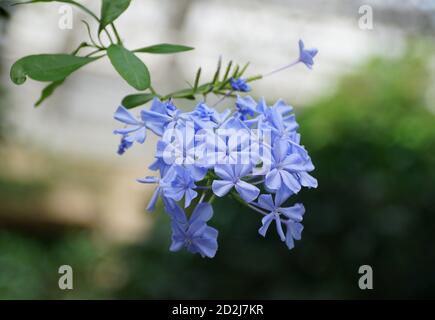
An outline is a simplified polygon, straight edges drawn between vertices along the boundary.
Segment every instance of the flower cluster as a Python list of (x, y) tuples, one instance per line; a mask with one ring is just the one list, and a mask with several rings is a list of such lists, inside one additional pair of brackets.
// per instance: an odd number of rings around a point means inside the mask
[[(155, 184), (156, 188), (146, 209), (153, 212), (160, 197), (171, 219), (172, 235), (171, 251), (177, 251), (184, 248), (193, 253), (198, 253), (202, 256), (211, 258), (215, 256), (218, 246), (217, 241), (218, 231), (207, 224), (213, 216), (212, 203), (216, 197), (228, 197), (245, 205), (263, 217), (258, 232), (264, 237), (273, 221), (279, 237), (291, 250), (294, 246), (294, 240), (300, 240), (303, 227), (301, 223), (305, 210), (303, 204), (285, 205), (288, 199), (299, 192), (302, 187), (317, 188), (317, 180), (308, 173), (315, 169), (306, 149), (301, 145), (298, 127), (292, 107), (280, 100), (269, 106), (264, 98), (257, 101), (249, 96), (237, 96), (233, 107), (222, 112), (204, 102), (198, 103), (192, 111), (185, 112), (179, 109), (171, 99), (164, 101), (154, 98), (149, 109), (143, 109), (137, 117), (121, 105), (117, 110), (114, 117), (126, 126), (114, 132), (122, 137), (118, 152), (122, 154), (135, 143), (143, 144), (146, 138), (147, 131), (151, 131), (159, 137), (156, 148), (155, 159), (149, 168), (157, 174), (137, 180), (141, 183)], [(300, 43), (300, 62), (311, 68), (312, 59), (317, 51), (306, 51)], [(230, 79), (232, 91), (245, 92), (251, 90), (244, 79)]]

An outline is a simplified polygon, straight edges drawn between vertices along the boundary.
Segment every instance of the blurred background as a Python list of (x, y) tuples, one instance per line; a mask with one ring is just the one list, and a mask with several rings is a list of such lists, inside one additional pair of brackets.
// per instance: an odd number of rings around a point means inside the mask
[[(185, 252), (169, 253), (170, 231), (168, 217), (161, 211), (149, 215), (145, 210), (152, 188), (136, 183), (135, 179), (149, 174), (147, 167), (152, 160), (155, 139), (149, 139), (144, 146), (134, 148), (122, 157), (115, 155), (119, 139), (111, 134), (117, 126), (112, 116), (121, 99), (132, 91), (115, 72), (105, 58), (78, 71), (37, 110), (32, 107), (44, 85), (30, 80), (18, 88), (9, 79), (9, 70), (14, 61), (27, 54), (69, 52), (87, 37), (81, 19), (96, 24), (73, 8), (73, 28), (64, 30), (58, 26), (65, 9), (58, 3), (10, 7), (10, 1), (1, 0), (0, 16), (0, 299), (176, 298), (435, 298), (435, 60), (435, 0), (383, 1), (274, 0), (266, 2), (258, 0), (136, 0), (117, 23), (127, 46), (133, 48), (164, 42), (180, 43), (196, 47), (194, 51), (171, 56), (142, 55), (150, 69), (155, 87), (161, 92), (169, 92), (186, 86), (185, 81), (192, 81), (196, 68), (202, 66), (205, 76), (212, 77), (218, 57), (239, 62), (252, 62), (248, 74), (264, 73), (290, 62), (298, 55), (297, 40), (303, 38), (308, 47), (316, 46), (320, 51), (312, 72), (301, 65), (253, 84), (255, 97), (265, 96), (270, 103), (281, 97), (294, 106), (301, 127), (302, 141), (312, 156), (320, 186), (317, 190), (304, 190), (294, 199), (306, 206), (303, 238), (289, 252), (272, 231), (265, 240), (257, 234), (260, 218), (229, 200), (217, 200), (212, 225), (220, 230), (219, 249), (215, 259), (209, 260)], [(74, 269), (74, 290), (61, 291), (58, 287), (58, 267), (67, 264)], [(375, 289), (362, 291), (358, 286), (360, 265), (372, 265)], [(373, 9), (373, 29), (363, 29), (359, 24), (363, 4)], [(99, 0), (78, 1), (99, 12)]]

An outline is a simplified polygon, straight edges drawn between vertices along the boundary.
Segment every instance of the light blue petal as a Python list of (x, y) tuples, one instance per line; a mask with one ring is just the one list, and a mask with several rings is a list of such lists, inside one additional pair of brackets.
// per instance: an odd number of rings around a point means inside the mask
[(197, 192), (192, 189), (187, 189), (185, 193), (185, 208), (189, 207), (192, 200), (196, 198), (198, 194)]
[(281, 177), (278, 170), (276, 169), (272, 169), (266, 176), (265, 182), (266, 186), (272, 190), (278, 190), (280, 187), (281, 189), (282, 180), (281, 182)]
[(146, 184), (153, 183), (157, 183), (159, 182), (159, 178), (154, 176), (146, 176), (148, 177), (138, 179), (136, 180), (140, 183), (144, 183)]
[(265, 237), (268, 229), (271, 223), (274, 219), (274, 215), (272, 214), (268, 214), (262, 218), (262, 227), (258, 230), (259, 234)]
[(283, 162), (284, 159), (286, 159), (288, 151), (288, 142), (280, 139), (277, 139), (274, 143), (272, 153), (273, 151), (273, 156), (276, 163), (280, 163)]
[(143, 125), (135, 125), (120, 129), (118, 129), (114, 130), (113, 133), (115, 134), (122, 135), (126, 135), (135, 131), (143, 127)]
[(180, 250), (184, 247), (184, 241), (174, 240), (173, 240), (169, 249), (172, 252), (176, 252)]
[(160, 194), (161, 188), (159, 187), (157, 187), (154, 192), (146, 209), (146, 210), (151, 212), (155, 210), (155, 208), (158, 198)]
[(277, 232), (281, 240), (281, 241), (285, 241), (286, 239), (282, 226), (282, 224), (280, 218), (275, 217), (275, 221), (276, 227)]
[(215, 172), (221, 179), (231, 181), (235, 179), (234, 174), (233, 167), (230, 165), (216, 165), (214, 169)]
[(296, 194), (300, 191), (301, 187), (300, 183), (299, 182), (294, 176), (294, 175), (284, 170), (280, 170), (279, 173), (282, 181), (285, 186), (291, 191), (295, 194)]
[(133, 125), (139, 125), (141, 124), (125, 107), (121, 106), (119, 106), (116, 111), (114, 115), (114, 118), (119, 121), (126, 124)]
[(144, 127), (141, 128), (135, 131), (124, 137), (126, 141), (133, 142), (137, 142), (141, 144), (142, 144), (145, 142), (146, 138), (146, 128)]
[(215, 195), (222, 197), (224, 196), (231, 190), (234, 185), (234, 183), (230, 181), (224, 180), (214, 180), (212, 184), (212, 189)]
[(217, 241), (213, 239), (208, 239), (201, 238), (193, 240), (195, 245), (196, 245), (199, 252), (203, 257), (213, 258), (215, 255), (217, 251), (218, 246)]
[(309, 174), (305, 172), (301, 172), (299, 173), (300, 181), (301, 185), (305, 187), (313, 188), (317, 188), (318, 186), (318, 184), (317, 179), (316, 179)]
[(260, 189), (255, 186), (244, 181), (239, 180), (235, 186), (236, 191), (238, 192), (242, 199), (249, 203), (255, 200), (258, 196), (260, 192)]
[(279, 208), (279, 212), (283, 213), (286, 217), (294, 221), (295, 222), (300, 222), (303, 220), (303, 216), (305, 212), (305, 209), (303, 205), (301, 204), (295, 204), (294, 206), (286, 208)]
[(194, 210), (189, 221), (191, 223), (193, 223), (197, 221), (207, 222), (208, 221), (212, 218), (213, 214), (213, 209), (210, 203), (203, 202), (203, 203), (198, 204)]
[(258, 206), (268, 211), (272, 211), (276, 208), (275, 207), (271, 194), (263, 194), (259, 196), (258, 201)]
[(275, 197), (275, 205), (276, 207), (280, 207), (293, 193), (289, 190), (286, 188), (281, 188), (277, 190)]

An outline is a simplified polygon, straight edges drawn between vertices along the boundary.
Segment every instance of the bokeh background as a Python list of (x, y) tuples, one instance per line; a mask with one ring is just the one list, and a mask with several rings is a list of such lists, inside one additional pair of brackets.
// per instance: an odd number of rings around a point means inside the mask
[[(254, 84), (254, 97), (265, 96), (270, 103), (281, 97), (294, 106), (301, 128), (303, 143), (311, 153), (319, 182), (318, 190), (304, 190), (294, 199), (304, 203), (307, 210), (303, 239), (289, 252), (272, 231), (265, 240), (257, 234), (260, 218), (229, 200), (217, 200), (212, 225), (220, 230), (218, 255), (211, 261), (184, 252), (169, 253), (170, 231), (168, 217), (161, 211), (151, 214), (144, 211), (153, 188), (137, 184), (134, 179), (149, 174), (147, 166), (152, 160), (155, 138), (150, 138), (143, 147), (135, 148), (122, 157), (116, 155), (118, 139), (110, 133), (117, 126), (112, 116), (121, 99), (132, 91), (104, 59), (77, 72), (39, 109), (32, 108), (43, 85), (30, 80), (18, 88), (9, 81), (9, 68), (16, 59), (28, 54), (70, 52), (86, 37), (86, 31), (80, 20), (92, 21), (73, 8), (73, 28), (69, 30), (58, 28), (63, 4), (40, 4), (10, 7), (10, 1), (1, 0), (0, 14), (0, 299), (180, 298), (435, 298), (435, 41), (435, 0), (398, 1), (252, 0), (135, 0), (116, 25), (130, 48), (165, 42), (181, 43), (194, 46), (194, 51), (171, 56), (143, 55), (159, 91), (168, 92), (186, 86), (185, 81), (192, 81), (196, 67), (202, 66), (205, 75), (211, 77), (219, 56), (242, 63), (251, 61), (250, 74), (264, 73), (293, 60), (297, 54), (297, 40), (302, 37), (309, 46), (316, 46), (320, 51), (313, 71), (300, 66)], [(58, 268), (66, 263), (74, 269), (74, 290), (61, 291), (58, 287)], [(358, 286), (360, 265), (371, 265), (374, 273), (374, 289), (362, 291)], [(373, 10), (373, 30), (359, 29), (360, 5), (370, 5)], [(100, 0), (82, 1), (98, 13)]]

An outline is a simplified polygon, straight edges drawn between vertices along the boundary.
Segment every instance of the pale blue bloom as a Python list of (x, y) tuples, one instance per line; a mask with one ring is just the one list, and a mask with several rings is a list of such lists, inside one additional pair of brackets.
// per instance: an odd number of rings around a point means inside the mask
[[(262, 226), (259, 230), (260, 235), (265, 236), (270, 225), (274, 220), (276, 227), (276, 229), (281, 241), (285, 241), (289, 249), (294, 248), (294, 243), (293, 239), (299, 240), (301, 235), (302, 227), (301, 223), (305, 209), (302, 204), (297, 204), (291, 207), (280, 207), (286, 201), (290, 194), (283, 189), (281, 189), (276, 193), (274, 201), (271, 194), (263, 194), (259, 196), (256, 205), (269, 213), (262, 218)], [(284, 234), (283, 223), (287, 228), (287, 232)]]
[(137, 179), (138, 182), (146, 184), (157, 184), (157, 187), (152, 195), (146, 210), (151, 212), (154, 211), (158, 200), (159, 196), (165, 201), (166, 194), (165, 190), (170, 187), (172, 182), (176, 178), (176, 171), (172, 169), (167, 171), (165, 175), (161, 178), (150, 176), (144, 177), (146, 178)]
[(190, 171), (181, 166), (175, 166), (175, 178), (171, 181), (170, 185), (165, 188), (165, 196), (170, 198), (176, 201), (180, 201), (184, 197), (185, 201), (184, 202), (185, 209), (189, 206), (192, 200), (196, 198), (198, 194), (194, 189), (196, 189), (195, 181), (191, 175)]
[(232, 88), (234, 91), (245, 92), (251, 91), (251, 87), (248, 84), (245, 79), (239, 78), (236, 79), (232, 78), (230, 80), (230, 84)]
[(256, 107), (257, 103), (256, 102), (252, 97), (248, 96), (243, 97), (237, 96), (236, 103), (235, 102), (236, 106), (240, 119), (245, 120), (254, 116), (256, 111)]
[(133, 142), (129, 141), (124, 137), (122, 137), (120, 143), (118, 147), (118, 151), (116, 152), (120, 155), (123, 155), (126, 151), (128, 149), (133, 145)]
[(208, 203), (201, 203), (197, 205), (189, 220), (186, 216), (185, 212), (175, 203), (168, 203), (165, 210), (170, 214), (172, 220), (171, 224), (172, 228), (172, 243), (169, 250), (175, 252), (181, 250), (184, 246), (189, 252), (198, 253), (203, 257), (213, 258), (215, 256), (218, 246), (217, 240), (218, 234), (217, 230), (207, 225), (207, 223), (213, 215), (213, 211), (212, 206)]
[(258, 196), (260, 192), (259, 188), (247, 182), (242, 180), (242, 178), (248, 176), (252, 169), (252, 165), (233, 164), (235, 165), (216, 165), (214, 169), (217, 176), (223, 180), (214, 180), (212, 184), (212, 190), (217, 196), (222, 197), (229, 193), (234, 186), (242, 199), (248, 203), (254, 201)]
[(313, 188), (317, 188), (317, 180), (307, 173), (315, 169), (311, 161), (306, 161), (299, 153), (288, 153), (289, 149), (289, 143), (284, 140), (276, 140), (272, 150), (272, 164), (270, 172), (266, 176), (265, 185), (271, 190), (276, 191), (283, 187), (294, 193), (298, 193), (302, 186)]
[(301, 40), (299, 40), (299, 62), (301, 62), (307, 66), (308, 68), (312, 69), (312, 67), (314, 63), (314, 57), (317, 55), (318, 51), (318, 50), (314, 48), (312, 49), (305, 49), (304, 42)]
[[(114, 132), (122, 136), (118, 151), (121, 155), (136, 142), (144, 143), (147, 128), (160, 136), (155, 154), (155, 160), (148, 168), (159, 172), (160, 177), (147, 177), (137, 180), (142, 183), (155, 184), (156, 188), (147, 207), (151, 211), (155, 209), (158, 199), (162, 199), (166, 212), (171, 216), (172, 236), (171, 251), (177, 251), (184, 247), (190, 252), (198, 253), (204, 257), (214, 257), (217, 249), (217, 239), (218, 231), (206, 225), (213, 214), (211, 204), (203, 203), (210, 195), (210, 191), (221, 198), (235, 189), (237, 199), (248, 203), (250, 207), (264, 215), (259, 233), (264, 237), (271, 223), (275, 221), (276, 229), (281, 240), (285, 242), (289, 249), (294, 248), (294, 240), (300, 240), (303, 227), (301, 223), (305, 208), (300, 203), (290, 207), (283, 206), (284, 202), (303, 187), (317, 187), (317, 180), (309, 174), (314, 168), (307, 151), (301, 144), (293, 108), (280, 99), (274, 105), (268, 106), (264, 98), (257, 101), (248, 96), (240, 97), (236, 100), (234, 113), (228, 110), (221, 112), (201, 101), (192, 112), (181, 112), (172, 101), (162, 102), (158, 99), (154, 99), (149, 110), (142, 110), (140, 119), (133, 116), (127, 109), (120, 107), (115, 114), (115, 118), (127, 126)], [(301, 43), (301, 61), (311, 68), (314, 51), (305, 50)], [(244, 91), (242, 79), (232, 79), (233, 90)], [(193, 203), (196, 207), (189, 219), (181, 207), (190, 207)], [(204, 196), (198, 202), (193, 200), (198, 198), (198, 189), (204, 190)], [(260, 194), (260, 189), (256, 186), (262, 186), (268, 192), (275, 194)]]
[(118, 121), (126, 125), (126, 127), (122, 129), (117, 129), (113, 131), (113, 133), (122, 136), (120, 145), (118, 149), (118, 154), (122, 155), (126, 150), (132, 146), (134, 142), (138, 143), (143, 144), (146, 138), (146, 127), (144, 121), (138, 119), (123, 106), (119, 106), (114, 115), (114, 118)]
[(166, 129), (171, 129), (183, 126), (186, 120), (186, 115), (176, 108), (172, 101), (170, 100), (167, 102), (161, 102), (158, 98), (154, 98), (151, 106), (150, 110), (142, 110), (141, 115), (142, 119), (146, 122), (147, 127), (153, 131), (157, 136), (162, 136)]

